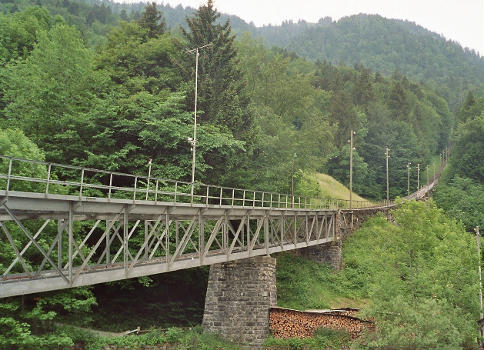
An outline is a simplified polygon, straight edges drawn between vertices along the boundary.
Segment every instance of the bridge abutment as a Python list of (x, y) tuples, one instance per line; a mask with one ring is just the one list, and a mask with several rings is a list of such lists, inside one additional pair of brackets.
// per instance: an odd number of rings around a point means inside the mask
[(276, 276), (276, 259), (269, 256), (258, 256), (253, 258), (212, 265), (210, 269), (203, 320), (203, 326), (205, 331), (216, 333), (229, 340), (254, 346), (261, 345), (269, 334), (269, 308), (277, 305)]

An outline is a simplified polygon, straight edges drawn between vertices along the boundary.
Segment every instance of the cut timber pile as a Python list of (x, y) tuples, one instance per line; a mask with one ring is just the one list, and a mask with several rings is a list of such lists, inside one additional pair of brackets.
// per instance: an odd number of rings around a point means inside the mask
[(348, 309), (323, 311), (301, 311), (276, 307), (270, 308), (270, 328), (272, 333), (275, 338), (289, 338), (293, 337), (300, 338), (312, 337), (315, 330), (319, 328), (328, 328), (336, 330), (344, 330), (350, 334), (351, 339), (355, 339), (366, 329), (374, 330), (374, 324), (370, 321), (363, 320), (353, 316), (357, 310)]

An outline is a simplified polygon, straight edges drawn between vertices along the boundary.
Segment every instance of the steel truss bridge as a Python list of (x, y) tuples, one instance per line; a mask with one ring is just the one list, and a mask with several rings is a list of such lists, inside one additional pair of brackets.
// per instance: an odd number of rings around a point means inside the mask
[[(393, 207), (391, 202), (376, 203), (353, 201), (354, 208), (348, 209), (348, 201), (300, 197), (283, 194), (183, 182), (9, 157), (0, 155), (0, 297), (6, 297), (90, 285), (258, 256), (327, 243), (340, 239), (343, 226), (352, 224), (354, 212), (371, 213)], [(424, 197), (436, 184), (435, 180), (407, 198), (411, 199)]]

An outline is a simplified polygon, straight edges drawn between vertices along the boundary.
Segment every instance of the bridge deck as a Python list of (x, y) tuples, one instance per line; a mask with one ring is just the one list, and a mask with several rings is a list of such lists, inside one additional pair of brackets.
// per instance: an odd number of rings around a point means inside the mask
[[(0, 191), (0, 226), (10, 243), (11, 261), (4, 265), (0, 282), (0, 297), (10, 296), (94, 284), (235, 260), (305, 247), (329, 242), (335, 239), (336, 231), (335, 223), (337, 212), (333, 210), (266, 208), (251, 208), (197, 204), (139, 201), (116, 199), (80, 199), (76, 196), (56, 195), (44, 195), (36, 193), (11, 192)], [(37, 264), (31, 265), (31, 257), (37, 255)], [(19, 239), (23, 236), (22, 247), (17, 247)], [(23, 257), (29, 257), (29, 264)]]

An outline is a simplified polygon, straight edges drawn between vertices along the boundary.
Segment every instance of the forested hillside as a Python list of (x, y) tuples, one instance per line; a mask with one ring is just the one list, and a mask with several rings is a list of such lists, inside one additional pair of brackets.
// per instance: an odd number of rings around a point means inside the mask
[(473, 232), (475, 226), (484, 227), (484, 202), (483, 198), (484, 188), (484, 167), (483, 163), (484, 155), (484, 98), (475, 96), (470, 92), (458, 113), (458, 123), (452, 139), (453, 145), (449, 166), (444, 175), (434, 197), (438, 205), (443, 208), (448, 215), (462, 221), (469, 232)]
[[(257, 27), (252, 23), (248, 24), (238, 16), (221, 14), (220, 22), (230, 20), (232, 30), (240, 36), (249, 32), (253, 37), (262, 39), (265, 45), (279, 47), (314, 61), (327, 61), (333, 64), (361, 65), (387, 76), (398, 72), (417, 82), (423, 82), (435, 89), (448, 103), (451, 110), (456, 113), (468, 90), (480, 94), (484, 88), (484, 58), (479, 56), (474, 50), (463, 48), (457, 43), (447, 39), (412, 22), (385, 18), (377, 15), (355, 15), (335, 21), (321, 13), (321, 18), (317, 23), (284, 21), (281, 25)], [(139, 20), (146, 3), (121, 4), (110, 0), (5, 0), (0, 5), (0, 11), (11, 12), (21, 10), (33, 5), (41, 5), (49, 9), (50, 14), (63, 16), (69, 24), (75, 24), (87, 38), (90, 45), (95, 45), (104, 40), (110, 25), (114, 25), (118, 20)], [(163, 13), (168, 28), (177, 32), (180, 25), (186, 27), (185, 18), (193, 14), (196, 9), (179, 6), (174, 8), (167, 4), (159, 4), (159, 8)]]
[[(199, 106), (201, 124), (196, 176), (198, 180), (277, 191), (289, 192), (291, 179), (295, 177), (296, 193), (318, 195), (317, 181), (307, 174), (316, 171), (329, 173), (348, 185), (349, 148), (346, 142), (351, 130), (355, 130), (355, 155), (354, 190), (368, 197), (379, 200), (384, 194), (384, 148), (391, 148), (391, 197), (406, 194), (406, 166), (408, 162), (425, 164), (446, 145), (454, 120), (444, 100), (428, 86), (411, 81), (401, 74), (395, 73), (388, 77), (359, 65), (352, 67), (312, 62), (278, 49), (269, 49), (246, 35), (236, 42), (229, 27), (216, 16), (210, 17), (212, 31), (194, 35), (199, 24), (195, 22), (172, 35), (163, 12), (154, 28), (141, 15), (132, 14), (140, 19), (119, 22), (111, 10), (103, 5), (88, 5), (67, 0), (55, 7), (55, 0), (46, 0), (46, 6), (1, 15), (2, 109), (4, 127), (18, 127), (45, 152), (47, 160), (139, 173), (152, 157), (154, 175), (187, 180), (190, 169), (190, 147), (186, 140), (191, 134), (191, 114), (193, 103), (194, 57), (183, 53), (186, 48), (213, 41), (216, 33), (223, 33), (218, 47), (209, 47), (200, 56)], [(27, 7), (27, 0), (14, 0), (19, 8)], [(103, 21), (99, 16), (107, 11), (110, 15)], [(415, 188), (417, 178), (412, 176), (411, 187)], [(52, 64), (53, 57), (64, 64)], [(78, 8), (78, 17), (69, 14)], [(99, 39), (103, 30), (110, 33)], [(93, 22), (86, 19), (90, 12)]]
[(416, 81), (422, 81), (437, 88), (439, 92), (451, 105), (451, 109), (455, 111), (465, 96), (466, 90), (481, 91), (484, 87), (484, 59), (468, 48), (464, 49), (458, 44), (411, 22), (384, 18), (377, 15), (360, 15), (343, 18), (336, 22), (328, 18), (322, 19), (318, 24), (298, 23), (285, 23), (278, 27), (265, 27), (258, 29), (257, 33), (267, 44), (282, 47), (313, 60), (329, 61), (333, 63), (360, 64), (386, 75), (399, 71)]

